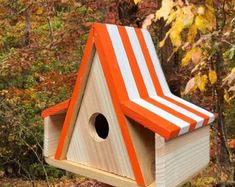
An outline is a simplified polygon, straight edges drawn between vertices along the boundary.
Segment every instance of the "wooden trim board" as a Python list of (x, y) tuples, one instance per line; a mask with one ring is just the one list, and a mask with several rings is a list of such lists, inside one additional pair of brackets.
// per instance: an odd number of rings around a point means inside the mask
[[(49, 158), (45, 158), (46, 162), (49, 164), (62, 169), (90, 178), (95, 179), (99, 181), (113, 186), (120, 187), (139, 187), (139, 185), (133, 180), (113, 174), (97, 169), (89, 167), (69, 161), (65, 160), (57, 160), (52, 157), (47, 157)], [(152, 183), (152, 184), (147, 187), (155, 187), (155, 183)]]
[(55, 115), (61, 113), (66, 112), (68, 107), (69, 107), (70, 99), (68, 99), (64, 101), (49, 108), (45, 110), (41, 113), (41, 117), (44, 118), (48, 117), (49, 116)]
[(68, 147), (74, 126), (80, 106), (82, 99), (83, 94), (86, 84), (90, 70), (93, 59), (95, 52), (95, 48), (93, 38), (93, 29), (90, 33), (84, 52), (83, 58), (80, 66), (76, 81), (71, 99), (68, 109), (67, 115), (66, 116), (61, 134), (55, 156), (56, 159), (64, 159), (67, 153), (68, 149)]

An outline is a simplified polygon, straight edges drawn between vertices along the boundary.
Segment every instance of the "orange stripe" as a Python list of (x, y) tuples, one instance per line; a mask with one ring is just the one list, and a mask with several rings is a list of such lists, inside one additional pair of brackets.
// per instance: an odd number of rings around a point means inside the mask
[(204, 119), (203, 125), (204, 125), (208, 124), (209, 118), (210, 117), (192, 108), (187, 106), (182, 103), (175, 100), (169, 97), (164, 95), (163, 98), (166, 99), (171, 102), (191, 112), (195, 114)]
[[(139, 42), (145, 58), (150, 74), (151, 77), (155, 87), (155, 89), (158, 95), (159, 96), (181, 107), (205, 119), (203, 123), (204, 125), (208, 123), (209, 117), (206, 115), (192, 108), (187, 106), (182, 103), (175, 100), (164, 95), (161, 87), (160, 82), (157, 77), (155, 72), (154, 69), (153, 63), (151, 58), (147, 47), (146, 42), (143, 35), (141, 30), (139, 29), (135, 29), (135, 31), (137, 35)], [(191, 130), (195, 128), (195, 125), (192, 125), (192, 127), (190, 127), (190, 131)]]
[[(145, 126), (147, 128), (157, 133), (166, 139), (168, 139), (167, 140), (178, 136), (180, 129), (180, 128), (170, 122), (150, 111), (133, 102), (129, 102), (131, 101), (123, 103), (122, 104), (122, 109), (125, 113), (126, 115), (140, 124)], [(156, 126), (156, 121), (159, 124), (157, 125)], [(171, 129), (170, 131), (168, 130)]]
[(82, 89), (81, 91), (82, 86), (86, 80), (86, 76), (84, 76), (86, 73), (88, 67), (89, 59), (90, 58), (93, 47), (93, 31), (91, 31), (89, 36), (88, 41), (86, 45), (84, 53), (79, 70), (76, 81), (71, 99), (70, 105), (69, 105), (68, 109), (63, 126), (62, 131), (60, 136), (58, 145), (55, 156), (55, 159), (63, 159), (62, 157), (62, 153), (65, 148), (64, 146), (65, 144), (66, 138), (71, 138), (66, 136), (69, 136), (67, 135), (70, 127), (71, 128), (74, 126), (75, 122), (74, 116), (73, 115), (76, 110), (77, 107), (80, 107), (76, 105), (79, 94), (82, 94)]
[[(152, 104), (160, 108), (177, 117), (191, 124), (190, 127), (194, 126), (195, 128), (196, 124), (196, 121), (185, 115), (153, 99), (149, 97), (143, 78), (136, 59), (134, 52), (132, 48), (130, 40), (126, 30), (125, 27), (118, 27), (119, 33), (121, 37), (127, 56), (131, 67), (132, 73), (134, 77), (138, 90), (140, 97)], [(170, 128), (169, 131), (171, 130)]]
[(119, 33), (121, 37), (122, 42), (128, 58), (129, 63), (131, 67), (131, 70), (137, 86), (139, 93), (141, 98), (145, 98), (149, 96), (148, 95), (144, 82), (144, 81), (142, 77), (137, 63), (136, 58), (133, 51), (130, 41), (129, 37), (125, 28), (126, 27), (118, 27)]
[[(98, 35), (95, 39), (96, 48), (97, 48), (100, 60), (106, 79), (110, 92), (112, 99), (113, 105), (115, 110), (122, 134), (132, 167), (138, 185), (144, 186), (145, 184), (144, 180), (137, 157), (131, 138), (129, 132), (125, 117), (120, 107), (120, 102), (119, 104), (120, 99), (124, 100), (128, 100), (128, 96), (123, 81), (120, 77), (121, 73), (118, 66), (116, 57), (111, 42), (107, 29), (105, 25), (95, 24), (95, 28)], [(115, 82), (117, 84), (112, 84)]]
[(55, 114), (64, 110), (67, 110), (68, 106), (69, 108), (70, 99), (69, 99), (65, 101), (55, 105), (49, 108), (44, 110), (41, 114), (41, 117), (44, 118)]

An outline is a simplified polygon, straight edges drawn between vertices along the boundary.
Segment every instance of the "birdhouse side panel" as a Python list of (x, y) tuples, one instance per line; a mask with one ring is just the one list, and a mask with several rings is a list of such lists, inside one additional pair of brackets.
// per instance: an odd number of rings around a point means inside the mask
[(195, 131), (191, 133), (174, 139), (167, 142), (159, 143), (159, 136), (154, 136), (156, 137), (155, 141), (156, 143), (155, 147), (156, 155), (155, 153), (156, 159), (156, 185), (159, 187), (177, 186), (185, 182), (206, 167), (209, 162), (209, 126), (206, 126)]
[(76, 121), (75, 127), (73, 131), (68, 150), (67, 156), (67, 160), (102, 170), (132, 179), (134, 178), (128, 155), (126, 149), (115, 112), (112, 103), (111, 97), (106, 83), (101, 65), (97, 54), (96, 54), (93, 62), (84, 93), (81, 104)]
[(44, 120), (44, 145), (43, 155), (47, 157), (54, 156), (57, 148), (59, 137), (60, 136), (63, 124), (66, 115), (65, 111), (64, 113), (61, 113), (50, 116), (45, 117)]
[(137, 157), (142, 173), (145, 183), (146, 187), (147, 186), (151, 184), (155, 181), (155, 143), (154, 139), (155, 133), (129, 118), (127, 118), (127, 121), (128, 127), (133, 145), (135, 149)]

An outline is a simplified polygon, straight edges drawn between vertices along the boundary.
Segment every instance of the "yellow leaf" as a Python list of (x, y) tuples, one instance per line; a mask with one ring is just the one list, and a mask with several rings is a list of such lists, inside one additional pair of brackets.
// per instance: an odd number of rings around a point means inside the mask
[(173, 46), (176, 47), (180, 47), (181, 43), (181, 37), (180, 33), (176, 31), (172, 31), (170, 34), (170, 38)]
[(215, 71), (213, 70), (209, 70), (209, 79), (211, 83), (211, 84), (215, 84), (217, 80), (217, 75)]
[(224, 94), (224, 99), (228, 104), (230, 100), (230, 99), (227, 89), (226, 91), (225, 89)]
[(205, 4), (212, 6), (213, 4), (213, 0), (205, 0)]
[(195, 41), (194, 40), (197, 34), (197, 28), (195, 24), (192, 24), (194, 25), (190, 25), (192, 26), (190, 27), (188, 32), (187, 41), (191, 43)]
[(137, 4), (143, 0), (134, 0), (134, 3)]
[(159, 42), (159, 46), (160, 48), (164, 46), (165, 42), (165, 39)]
[(195, 21), (195, 26), (203, 33), (206, 31), (207, 25), (208, 24), (206, 20), (203, 16), (199, 15), (197, 15)]
[(184, 92), (185, 95), (196, 90), (197, 88), (197, 84), (195, 82), (195, 78), (191, 78), (193, 79), (190, 79), (186, 85)]
[(235, 73), (235, 67), (234, 67), (231, 72), (231, 73)]
[(165, 25), (170, 25), (168, 24), (172, 23), (172, 21), (176, 18), (177, 14), (177, 11), (174, 11), (173, 8), (169, 15)]
[(208, 5), (207, 4), (206, 12), (205, 10), (205, 14), (204, 16), (207, 21), (207, 27), (210, 31), (216, 28), (216, 19), (215, 15), (214, 8)]
[(37, 9), (36, 13), (37, 15), (41, 15), (43, 12), (43, 7), (42, 9), (41, 7)]
[(174, 4), (173, 0), (163, 0), (162, 3), (162, 4), (161, 8), (157, 11), (155, 16), (156, 18), (156, 20), (158, 20), (163, 17), (165, 21), (166, 19), (167, 21), (168, 15), (169, 15), (171, 11), (174, 6)]
[(177, 21), (175, 22), (170, 30), (170, 35), (169, 33), (171, 41), (174, 47), (180, 47), (182, 41), (181, 38), (181, 33), (184, 27), (183, 23), (181, 19), (177, 19)]
[(165, 42), (165, 41), (169, 35), (171, 31), (170, 29), (166, 34), (163, 40), (159, 42), (159, 46), (160, 48), (164, 46)]
[(195, 81), (197, 85), (197, 86), (201, 92), (204, 92), (205, 90), (206, 85), (208, 81), (207, 76), (208, 75), (204, 75), (202, 76), (199, 75), (195, 76)]
[(200, 48), (196, 47), (192, 49), (192, 55), (191, 59), (192, 57), (192, 61), (194, 64), (198, 64), (200, 62), (202, 54), (202, 50)]
[(188, 65), (190, 61), (192, 56), (193, 50), (189, 50), (184, 57), (181, 62), (182, 62), (182, 65), (183, 67)]
[(192, 7), (191, 6), (187, 6), (182, 8), (183, 14), (183, 19), (184, 27), (187, 28), (191, 26), (193, 22), (194, 18), (194, 15), (192, 11)]

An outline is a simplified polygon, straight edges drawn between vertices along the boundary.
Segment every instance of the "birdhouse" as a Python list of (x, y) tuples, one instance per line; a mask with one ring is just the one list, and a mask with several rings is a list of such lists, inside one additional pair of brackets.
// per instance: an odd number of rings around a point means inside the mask
[(213, 114), (176, 96), (171, 93), (165, 78), (150, 35), (147, 30), (106, 24), (94, 24), (89, 35), (71, 98), (50, 108), (43, 111), (42, 116), (44, 120), (44, 155), (47, 163), (60, 168), (115, 186), (127, 187), (146, 186), (171, 187), (181, 184), (207, 166), (209, 159), (209, 124), (215, 119)]

